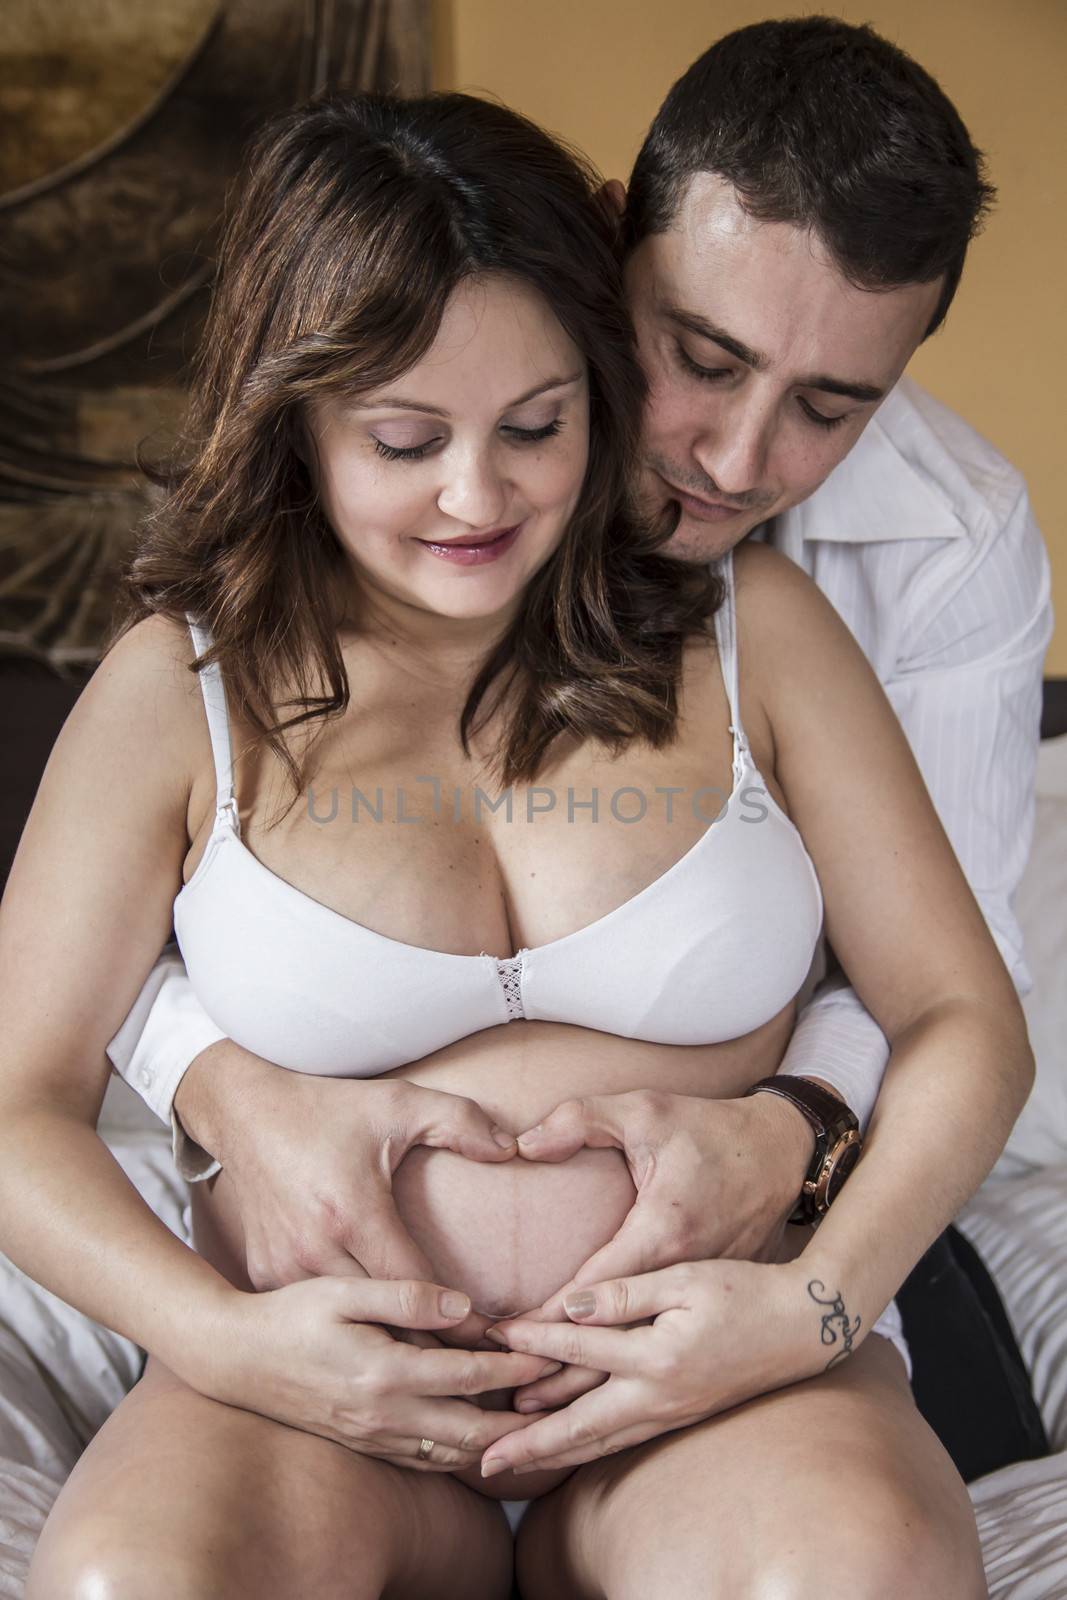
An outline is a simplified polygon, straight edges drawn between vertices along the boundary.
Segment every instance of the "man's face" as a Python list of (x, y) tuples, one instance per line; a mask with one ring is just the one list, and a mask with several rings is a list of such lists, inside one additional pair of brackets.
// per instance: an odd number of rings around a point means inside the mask
[(850, 450), (922, 338), (938, 301), (941, 281), (878, 292), (857, 289), (843, 277), (816, 236), (794, 225), (752, 220), (738, 204), (732, 185), (706, 172), (690, 181), (669, 232), (642, 240), (627, 263), (628, 291), (642, 362), (651, 384), (645, 425), (643, 488), (652, 511), (674, 500), (682, 513), (669, 550), (681, 558), (704, 561), (733, 547), (754, 527), (808, 497)]

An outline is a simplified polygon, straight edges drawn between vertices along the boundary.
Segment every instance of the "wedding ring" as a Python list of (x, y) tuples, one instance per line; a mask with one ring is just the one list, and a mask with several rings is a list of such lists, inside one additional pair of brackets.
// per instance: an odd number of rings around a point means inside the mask
[(425, 1438), (420, 1439), (416, 1457), (421, 1460), (426, 1460), (431, 1455), (435, 1441)]

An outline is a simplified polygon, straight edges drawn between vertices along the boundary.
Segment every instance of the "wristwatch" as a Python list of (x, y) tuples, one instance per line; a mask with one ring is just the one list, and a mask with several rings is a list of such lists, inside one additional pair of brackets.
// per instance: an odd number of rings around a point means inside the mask
[(760, 1080), (747, 1091), (747, 1095), (764, 1092), (777, 1094), (795, 1106), (807, 1120), (815, 1133), (815, 1150), (795, 1209), (788, 1219), (791, 1223), (804, 1224), (814, 1222), (826, 1212), (862, 1153), (862, 1140), (857, 1119), (843, 1100), (808, 1079), (783, 1074)]

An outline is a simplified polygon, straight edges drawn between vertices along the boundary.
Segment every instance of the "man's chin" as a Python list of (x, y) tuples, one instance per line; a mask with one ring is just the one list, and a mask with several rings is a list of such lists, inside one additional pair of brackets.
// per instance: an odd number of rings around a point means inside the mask
[(756, 526), (756, 519), (742, 514), (726, 523), (711, 524), (687, 513), (683, 508), (673, 535), (665, 547), (666, 553), (676, 559), (696, 564), (702, 564), (721, 557), (738, 544)]

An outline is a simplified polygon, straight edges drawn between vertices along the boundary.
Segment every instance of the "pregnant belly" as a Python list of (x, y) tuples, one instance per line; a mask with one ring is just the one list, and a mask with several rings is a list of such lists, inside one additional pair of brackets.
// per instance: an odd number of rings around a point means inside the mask
[[(434, 1266), (439, 1281), (468, 1293), (475, 1308), (495, 1317), (540, 1305), (619, 1229), (637, 1195), (621, 1151), (583, 1149), (561, 1164), (524, 1162), (520, 1157), (503, 1164), (472, 1163), (448, 1151), (419, 1148), (409, 1153), (394, 1175), (394, 1194), (401, 1217)], [(720, 1099), (738, 1094), (778, 1065), (792, 1026), (792, 1007), (745, 1039), (704, 1047), (662, 1047), (556, 1024), (514, 1023), (467, 1039), (392, 1075), (475, 1100), (496, 1122), (514, 1134), (531, 1127), (564, 1100), (655, 1087), (676, 1094)], [(457, 1473), (462, 1482), (496, 1499), (536, 1498), (554, 1488), (572, 1469), (481, 1479), (476, 1468)], [(482, 1398), (494, 1407), (510, 1406), (509, 1391)]]
[[(476, 1309), (496, 1318), (539, 1305), (573, 1276), (577, 1268), (616, 1233), (635, 1200), (635, 1189), (620, 1151), (583, 1149), (563, 1163), (478, 1163), (448, 1151), (415, 1147), (394, 1173), (393, 1190), (399, 1216), (431, 1262), (438, 1282), (465, 1291)], [(499, 1125), (516, 1134), (531, 1127), (567, 1098), (606, 1095), (653, 1087), (676, 1094), (715, 1098), (733, 1097), (778, 1066), (794, 1016), (790, 1006), (764, 1027), (742, 1039), (705, 1047), (663, 1047), (557, 1024), (512, 1023), (480, 1033), (387, 1075), (473, 1100)], [(194, 1190), (197, 1247), (224, 1269), (227, 1255), (244, 1257), (239, 1224), (223, 1173), (214, 1196)], [(567, 1471), (501, 1475), (483, 1483), (476, 1468), (457, 1474), (465, 1483), (497, 1499), (537, 1497), (569, 1475)], [(508, 1390), (481, 1398), (492, 1409), (510, 1405)]]
[(495, 1318), (536, 1307), (563, 1285), (592, 1254), (617, 1231), (633, 1203), (636, 1194), (624, 1157), (615, 1150), (582, 1150), (560, 1165), (534, 1164), (517, 1159), (499, 1166), (470, 1161), (452, 1153), (420, 1147), (407, 1156), (394, 1177), (394, 1195), (401, 1218), (434, 1267), (437, 1281), (468, 1293), (475, 1309)]
[[(636, 1196), (625, 1159), (617, 1149), (583, 1150), (558, 1165), (516, 1159), (499, 1165), (473, 1162), (446, 1151), (418, 1147), (409, 1153), (394, 1175), (394, 1193), (400, 1214), (445, 1283), (469, 1293), (475, 1308), (495, 1317), (536, 1306), (553, 1294), (620, 1227)], [(503, 1128), (517, 1134), (537, 1123), (564, 1100), (654, 1087), (677, 1094), (719, 1098), (737, 1094), (778, 1063), (792, 1022), (789, 1010), (744, 1039), (705, 1047), (662, 1047), (558, 1024), (513, 1023), (478, 1034), (390, 1074), (430, 1088), (472, 1098)]]

